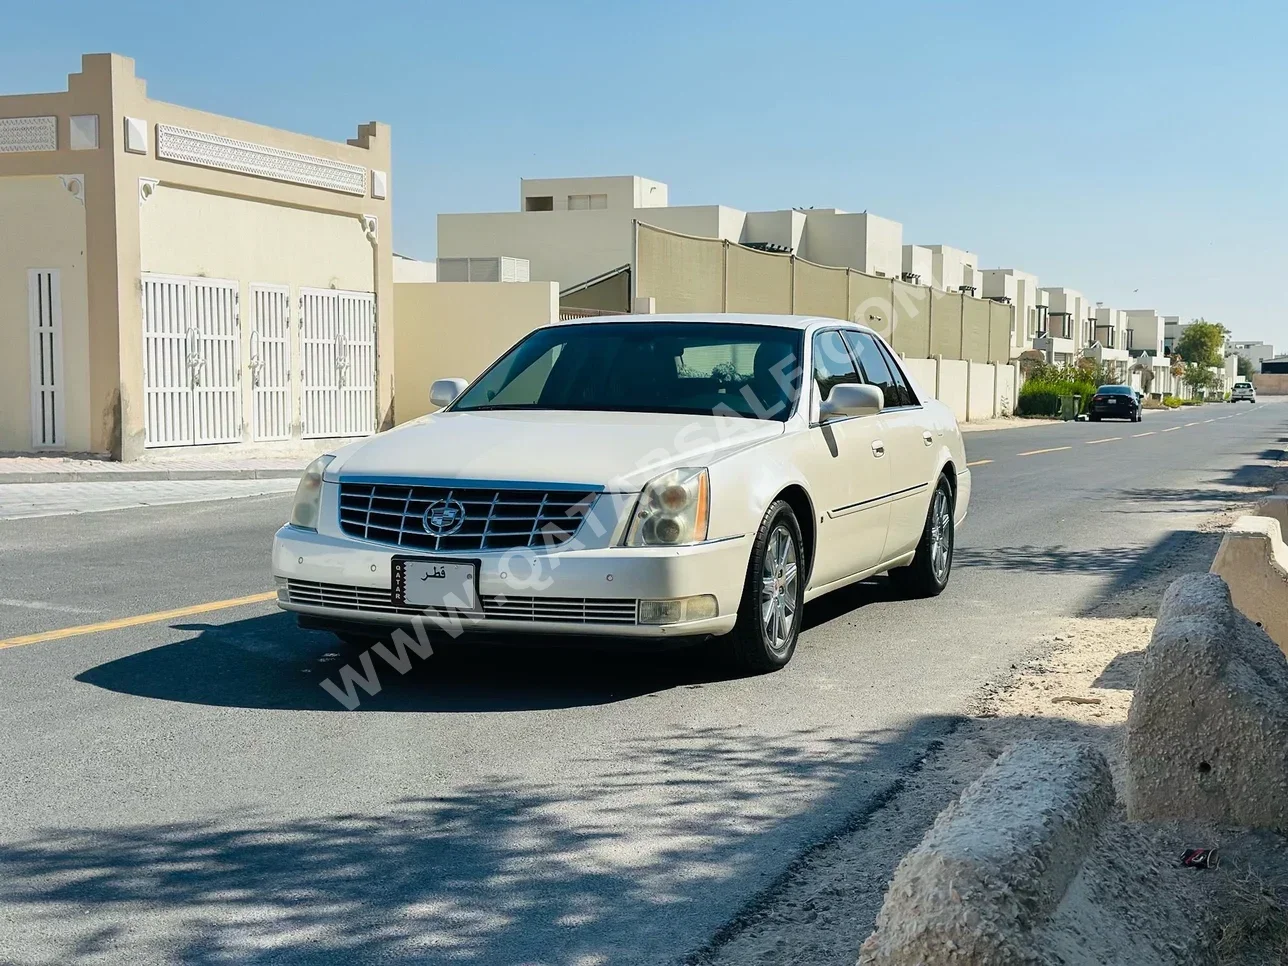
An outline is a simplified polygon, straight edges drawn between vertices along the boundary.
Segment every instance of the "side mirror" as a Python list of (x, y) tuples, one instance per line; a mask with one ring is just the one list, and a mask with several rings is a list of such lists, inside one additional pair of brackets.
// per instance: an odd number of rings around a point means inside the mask
[(430, 403), (432, 407), (440, 409), (450, 404), (464, 391), (468, 384), (466, 380), (459, 378), (437, 379), (432, 383), (430, 393)]
[(829, 396), (820, 406), (820, 419), (824, 421), (845, 417), (878, 414), (884, 407), (884, 395), (882, 390), (875, 386), (864, 384), (841, 384), (833, 387)]

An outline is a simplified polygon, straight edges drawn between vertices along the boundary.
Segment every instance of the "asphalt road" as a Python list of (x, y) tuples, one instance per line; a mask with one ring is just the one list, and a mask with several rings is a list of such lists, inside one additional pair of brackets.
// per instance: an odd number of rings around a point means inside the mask
[[(1204, 515), (1239, 498), (1238, 486), (1267, 483), (1268, 468), (1255, 462), (1286, 447), (1288, 406), (1266, 401), (1253, 407), (1213, 406), (1150, 415), (1143, 424), (1064, 424), (969, 434), (976, 492), (949, 590), (936, 601), (897, 601), (879, 579), (811, 604), (802, 645), (788, 670), (763, 678), (728, 680), (702, 655), (469, 650), (434, 656), (346, 713), (318, 685), (354, 655), (325, 635), (301, 632), (269, 603), (248, 604), (0, 649), (0, 963), (670, 963), (699, 949), (768, 889), (798, 854), (874, 808), (966, 708), (971, 692), (1028, 653), (1042, 632), (1067, 615), (1138, 613), (1150, 606), (1148, 590), (1210, 557), (1215, 538), (1194, 528)], [(0, 640), (252, 595), (268, 590), (267, 545), (289, 502), (282, 496), (0, 522)]]

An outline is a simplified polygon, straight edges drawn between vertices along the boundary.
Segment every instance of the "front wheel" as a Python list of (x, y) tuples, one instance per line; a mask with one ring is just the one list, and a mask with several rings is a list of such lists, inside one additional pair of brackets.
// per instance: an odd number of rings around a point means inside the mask
[(766, 512), (752, 549), (736, 625), (728, 638), (735, 667), (745, 673), (762, 673), (778, 670), (791, 660), (797, 643), (803, 609), (803, 596), (806, 570), (800, 528), (794, 512), (788, 503), (778, 499)]
[(902, 594), (912, 597), (934, 597), (943, 592), (949, 582), (955, 545), (955, 529), (951, 486), (946, 476), (941, 475), (931, 499), (923, 532), (911, 564), (890, 571), (890, 578)]

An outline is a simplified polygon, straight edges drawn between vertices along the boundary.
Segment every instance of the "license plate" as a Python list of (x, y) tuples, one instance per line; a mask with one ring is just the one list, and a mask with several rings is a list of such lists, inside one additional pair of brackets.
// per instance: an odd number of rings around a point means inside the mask
[(420, 558), (406, 558), (393, 560), (394, 597), (398, 604), (407, 606), (446, 611), (478, 611), (477, 587), (477, 563), (473, 561), (454, 561)]

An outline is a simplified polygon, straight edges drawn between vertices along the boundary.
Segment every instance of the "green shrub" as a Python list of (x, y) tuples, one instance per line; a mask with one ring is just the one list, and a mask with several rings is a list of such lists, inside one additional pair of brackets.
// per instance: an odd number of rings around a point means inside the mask
[(1060, 398), (1066, 395), (1081, 395), (1081, 411), (1085, 411), (1100, 382), (1095, 381), (1097, 371), (1075, 366), (1054, 366), (1044, 365), (1034, 368), (1021, 388), (1016, 410), (1018, 416), (1059, 416), (1061, 407)]
[(1164, 398), (1162, 402), (1165, 407), (1169, 409), (1175, 409), (1180, 408), (1183, 404), (1181, 400), (1169, 395)]

